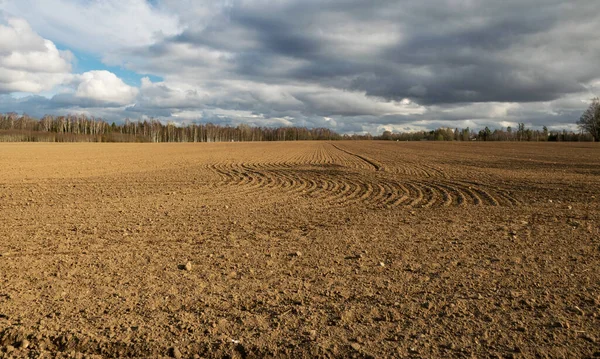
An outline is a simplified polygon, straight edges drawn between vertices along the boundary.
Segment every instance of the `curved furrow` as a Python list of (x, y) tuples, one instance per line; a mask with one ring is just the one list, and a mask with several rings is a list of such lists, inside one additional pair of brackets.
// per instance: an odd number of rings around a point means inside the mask
[(339, 185), (337, 185), (326, 176), (318, 176), (318, 185), (315, 190), (310, 193), (315, 198), (329, 198), (333, 196), (336, 188), (339, 188)]
[(372, 203), (375, 197), (374, 192), (375, 188), (371, 182), (368, 181), (364, 183), (364, 185), (365, 189), (360, 197), (359, 196), (360, 201), (365, 202)]
[(453, 195), (455, 199), (456, 206), (463, 206), (467, 204), (467, 201), (464, 193), (456, 187), (448, 184), (440, 182), (441, 183), (437, 183), (438, 186), (443, 188), (449, 193)]
[(347, 198), (352, 194), (355, 192), (355, 186), (352, 182), (348, 181), (341, 181), (342, 183), (342, 191), (337, 195), (338, 199), (342, 202), (346, 202)]
[(266, 171), (262, 174), (263, 180), (260, 180), (260, 189), (274, 189), (282, 191), (285, 193), (301, 193), (308, 190), (308, 183), (305, 178), (291, 175), (286, 170), (272, 170), (270, 171)]
[(461, 187), (462, 189), (470, 199), (474, 205), (481, 205), (482, 203), (482, 201), (480, 197), (478, 196), (476, 192), (472, 190), (472, 187), (468, 186), (464, 186), (466, 187)]
[(236, 185), (241, 186), (245, 185), (248, 179), (244, 174), (240, 172), (236, 169), (231, 169), (232, 177), (233, 181), (232, 183)]
[(246, 194), (258, 189), (271, 188), (277, 186), (278, 180), (278, 176), (273, 176), (270, 171), (260, 171), (252, 169), (248, 164), (240, 164), (241, 169), (237, 170), (244, 176), (243, 183), (240, 185), (247, 187), (243, 190), (238, 190), (237, 192)]
[(288, 176), (289, 170), (274, 169), (272, 170), (266, 169), (274, 166), (270, 164), (242, 163), (240, 164), (228, 164), (222, 163), (213, 165), (212, 169), (218, 173), (224, 183), (232, 186), (231, 191), (231, 195), (246, 195), (261, 189), (281, 189), (285, 192), (293, 192), (302, 191), (305, 185), (294, 176)]
[(496, 206), (500, 206), (500, 204), (497, 199), (488, 192), (486, 191), (480, 187), (476, 187), (472, 189), (479, 194), (480, 198), (485, 199), (485, 201), (487, 205)]
[(267, 176), (265, 171), (258, 171), (251, 168), (245, 164), (242, 164), (241, 167), (240, 172), (249, 178), (249, 182), (248, 183), (251, 187), (256, 188), (261, 188), (265, 186)]
[(339, 190), (335, 195), (329, 197), (328, 200), (338, 202), (336, 203), (341, 203), (346, 202), (342, 199), (352, 190), (352, 188), (349, 183), (344, 181), (340, 181)]
[(243, 186), (249, 183), (250, 183), (251, 179), (247, 174), (242, 171), (244, 170), (239, 169), (237, 165), (234, 165), (229, 168), (234, 178), (234, 184), (239, 186)]
[[(392, 207), (394, 207), (404, 205), (405, 205), (407, 201), (412, 201), (410, 195), (410, 191), (407, 187), (400, 183), (394, 183), (394, 185), (398, 187), (396, 191), (397, 195), (396, 197), (392, 196), (390, 196), (390, 200), (385, 204)], [(392, 189), (392, 194), (394, 193)]]
[(342, 166), (347, 167), (344, 160), (340, 155), (339, 151), (329, 151), (330, 156), (332, 160), (332, 163), (335, 164)]
[(392, 207), (400, 205), (403, 202), (409, 199), (408, 190), (398, 183), (385, 181), (387, 182), (383, 182), (377, 183), (377, 188), (376, 193), (371, 200), (373, 204), (379, 206)]
[(285, 187), (287, 192), (296, 193), (301, 193), (307, 188), (308, 184), (302, 177), (290, 175), (289, 171), (283, 170), (274, 171), (275, 176), (286, 179), (281, 183), (287, 183), (290, 185)]
[[(522, 204), (519, 200), (510, 195), (507, 191), (501, 188), (497, 188), (497, 190), (492, 191), (506, 203), (513, 206), (518, 206)], [(463, 181), (464, 183), (474, 187), (476, 188), (480, 188), (485, 187), (485, 185), (478, 182), (472, 181)], [(496, 202), (500, 203), (499, 199), (493, 197)]]
[(224, 170), (219, 167), (216, 166), (216, 165), (213, 165), (206, 167), (210, 170), (216, 173), (217, 173), (220, 178), (219, 184), (228, 183), (232, 182), (233, 180), (233, 175), (228, 171)]
[(278, 176), (278, 187), (285, 190), (287, 192), (291, 191), (295, 186), (295, 181), (291, 180), (286, 176)]
[(442, 186), (440, 184), (436, 183), (431, 183), (431, 186), (434, 187), (441, 197), (441, 205), (445, 207), (451, 206), (453, 203), (453, 199), (449, 192)]
[(434, 187), (426, 183), (417, 181), (416, 184), (421, 187), (421, 189), (424, 195), (424, 200), (421, 204), (421, 206), (427, 208), (432, 206), (439, 201), (438, 200), (439, 195), (436, 191)]
[(219, 163), (211, 166), (210, 169), (217, 172), (218, 174), (222, 175), (223, 181), (227, 183), (230, 183), (235, 181), (239, 179), (239, 177), (235, 171), (232, 171), (232, 167), (224, 163)]
[(337, 193), (341, 191), (341, 183), (332, 178), (328, 178), (327, 181), (329, 183), (328, 190), (332, 195), (330, 196), (335, 196)]
[(497, 199), (494, 192), (494, 194), (483, 188), (481, 184), (472, 183), (468, 182), (463, 183), (459, 182), (452, 182), (448, 182), (449, 183), (462, 189), (467, 192), (471, 195), (474, 195), (476, 199), (474, 200), (475, 204), (478, 204), (494, 206), (500, 206), (502, 202)]
[(247, 183), (248, 177), (243, 174), (243, 173), (236, 169), (232, 169), (231, 171), (233, 178), (234, 182), (233, 183), (237, 185), (244, 185)]
[(247, 186), (247, 189), (253, 189), (257, 187), (258, 187), (258, 179), (253, 175), (249, 172), (241, 171), (240, 173), (242, 174), (243, 178), (242, 183), (239, 185), (243, 185)]
[(302, 187), (302, 183), (300, 183), (298, 178), (293, 176), (289, 176), (286, 172), (282, 171), (274, 171), (274, 174), (280, 179), (279, 184), (280, 182), (280, 187), (278, 188), (281, 188), (285, 190), (285, 192), (293, 192), (298, 191), (298, 189)]
[(414, 184), (407, 182), (403, 184), (407, 188), (409, 195), (410, 201), (407, 205), (410, 207), (413, 207), (419, 204), (424, 200), (424, 196), (423, 192), (419, 187), (414, 185)]
[(248, 183), (251, 188), (259, 188), (264, 187), (265, 180), (265, 176), (264, 172), (261, 172), (253, 170), (246, 165), (247, 164), (242, 163), (241, 165), (240, 163), (241, 170), (240, 170), (243, 175), (247, 177), (248, 177), (249, 181)]
[(388, 171), (396, 175), (408, 175), (408, 174), (405, 168), (403, 167), (393, 167)]
[(330, 193), (330, 183), (327, 178), (328, 177), (323, 177), (319, 178), (320, 185), (319, 186), (319, 190), (322, 192)]
[(448, 175), (442, 170), (436, 167), (430, 165), (424, 164), (420, 165), (420, 167), (422, 167), (424, 172), (426, 172), (429, 177), (437, 177), (448, 178)]
[(498, 195), (504, 199), (506, 203), (508, 203), (512, 206), (519, 206), (523, 203), (522, 202), (508, 194), (506, 191), (501, 190), (497, 192)]
[[(492, 197), (488, 192), (482, 188), (486, 187), (486, 185), (482, 183), (474, 181), (466, 181), (462, 180), (464, 181), (454, 181), (455, 184), (463, 186), (477, 192), (485, 198), (488, 199), (488, 196), (492, 198), (493, 199), (493, 195)], [(492, 200), (490, 199), (491, 202), (495, 201), (498, 202), (496, 200)]]
[(353, 180), (349, 182), (353, 185), (353, 189), (351, 193), (345, 197), (345, 202), (348, 204), (362, 202), (362, 198), (364, 193), (368, 191), (366, 184), (364, 183), (365, 182)]
[(239, 181), (239, 177), (233, 172), (229, 172), (224, 170), (219, 169), (218, 171), (217, 169), (217, 173), (221, 174), (223, 178), (223, 182), (228, 183), (232, 183), (236, 181)]
[(322, 198), (333, 206), (339, 207), (340, 206), (347, 206), (352, 204), (361, 203), (365, 203), (363, 198), (365, 194), (368, 190), (367, 186), (359, 182), (351, 180), (349, 181), (345, 180), (340, 182), (341, 191), (337, 194), (331, 193), (327, 196)]
[(317, 189), (318, 185), (314, 178), (310, 178), (305, 180), (308, 182), (308, 185), (307, 188), (302, 192), (307, 195), (310, 195)]
[(441, 170), (426, 172), (423, 167), (409, 166), (392, 168), (395, 171), (400, 170), (413, 175), (416, 179), (397, 181), (384, 174), (373, 176), (363, 172), (340, 172), (337, 167), (331, 169), (331, 165), (339, 166), (341, 161), (345, 167), (354, 165), (352, 157), (340, 150), (333, 153), (322, 148), (318, 148), (313, 151), (301, 153), (301, 163), (294, 163), (277, 158), (274, 162), (264, 163), (249, 162), (237, 163), (226, 162), (208, 165), (207, 168), (215, 172), (219, 177), (219, 183), (231, 185), (232, 196), (246, 195), (255, 191), (278, 190), (288, 193), (295, 193), (341, 205), (357, 203), (367, 206), (381, 206), (390, 207), (401, 206), (418, 207), (484, 205), (496, 206), (517, 205), (521, 203), (505, 191), (493, 189), (480, 183), (442, 180), (437, 180), (424, 174), (429, 173), (438, 178), (445, 175)]
[(264, 172), (264, 179), (262, 187), (270, 189), (274, 188), (278, 188), (282, 187), (281, 184), (281, 177), (279, 176), (274, 175), (272, 171), (269, 170)]
[(371, 199), (370, 197), (369, 202), (375, 205), (382, 205), (387, 199), (386, 194), (389, 193), (391, 197), (392, 193), (392, 192), (388, 186), (387, 190), (383, 183), (376, 183), (373, 187)]
[(290, 170), (286, 168), (275, 168), (266, 172), (275, 179), (272, 182), (271, 188), (285, 188), (287, 192), (291, 192), (302, 193), (312, 191), (315, 186), (315, 183), (311, 183), (311, 181), (303, 176), (298, 176), (296, 171)]
[(333, 197), (335, 193), (333, 189), (339, 185), (337, 185), (326, 177), (318, 176), (317, 186), (310, 193), (311, 197), (319, 199), (323, 199), (327, 200), (329, 198)]

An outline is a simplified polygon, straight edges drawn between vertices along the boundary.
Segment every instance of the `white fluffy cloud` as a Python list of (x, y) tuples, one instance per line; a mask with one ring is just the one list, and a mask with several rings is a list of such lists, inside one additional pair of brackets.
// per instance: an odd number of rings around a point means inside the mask
[(25, 20), (10, 17), (5, 24), (0, 24), (0, 92), (29, 92), (36, 93), (50, 89), (63, 82), (70, 77), (72, 53), (65, 51), (59, 51), (52, 41), (43, 38), (33, 31)]
[(97, 71), (90, 71), (77, 76), (80, 81), (75, 93), (75, 97), (89, 99), (104, 102), (123, 105), (132, 103), (135, 99), (138, 93), (138, 89), (125, 84), (121, 79), (111, 72), (103, 70)]
[(43, 38), (36, 33), (24, 19), (8, 18), (5, 25), (0, 23), (0, 93), (21, 92), (37, 93), (50, 90), (59, 85), (64, 85), (60, 98), (67, 99), (72, 98), (71, 103), (78, 99), (95, 103), (107, 103), (120, 105), (131, 104), (135, 99), (138, 93), (137, 89), (126, 84), (113, 73), (103, 70), (86, 72), (80, 75), (75, 75), (71, 73), (72, 54), (67, 51), (59, 51), (52, 41)]

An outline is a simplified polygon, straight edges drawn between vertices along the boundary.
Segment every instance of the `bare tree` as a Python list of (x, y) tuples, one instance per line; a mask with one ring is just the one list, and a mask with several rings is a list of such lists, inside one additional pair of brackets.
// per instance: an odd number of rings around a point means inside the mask
[(600, 99), (597, 97), (592, 100), (592, 102), (586, 111), (581, 115), (580, 119), (577, 123), (580, 129), (589, 133), (593, 138), (594, 142), (599, 141), (600, 139)]

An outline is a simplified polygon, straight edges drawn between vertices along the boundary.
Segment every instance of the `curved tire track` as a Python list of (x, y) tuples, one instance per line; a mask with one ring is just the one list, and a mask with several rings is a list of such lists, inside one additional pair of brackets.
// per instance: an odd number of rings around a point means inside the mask
[[(509, 192), (477, 182), (451, 180), (442, 170), (430, 165), (415, 165), (404, 163), (388, 172), (382, 164), (365, 156), (350, 152), (332, 143), (320, 143), (303, 151), (299, 151), (292, 157), (285, 157), (285, 153), (269, 153), (269, 161), (261, 162), (232, 162), (228, 161), (208, 165), (206, 168), (217, 173), (219, 180), (218, 186), (227, 186), (231, 196), (239, 197), (258, 194), (272, 196), (276, 193), (292, 194), (321, 200), (331, 206), (343, 206), (358, 204), (368, 207), (439, 207), (462, 206), (513, 206), (520, 205), (520, 201), (511, 196)], [(399, 169), (405, 176), (397, 176)]]
[(520, 203), (506, 193), (484, 185), (434, 178), (410, 179), (402, 180), (370, 175), (358, 171), (353, 172), (335, 167), (319, 166), (302, 166), (294, 167), (269, 164), (261, 168), (259, 164), (229, 165), (216, 165), (212, 167), (220, 176), (222, 185), (230, 186), (231, 195), (243, 195), (263, 191), (276, 191), (288, 194), (296, 194), (325, 201), (331, 204), (343, 205), (358, 204), (376, 207), (394, 207), (398, 206), (421, 207), (478, 206), (514, 206)]

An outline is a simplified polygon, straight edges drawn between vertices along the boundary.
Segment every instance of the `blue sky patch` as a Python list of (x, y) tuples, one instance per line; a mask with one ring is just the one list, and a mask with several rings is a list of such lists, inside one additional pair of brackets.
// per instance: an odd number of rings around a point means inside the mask
[(134, 71), (129, 70), (120, 66), (108, 66), (102, 62), (98, 56), (66, 47), (56, 43), (57, 48), (61, 50), (68, 50), (72, 52), (75, 57), (73, 64), (73, 72), (80, 74), (88, 71), (99, 70), (104, 70), (112, 72), (130, 86), (140, 87), (142, 77), (148, 77), (153, 82), (159, 82), (164, 80), (161, 77), (149, 74), (140, 74)]

